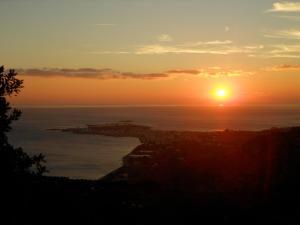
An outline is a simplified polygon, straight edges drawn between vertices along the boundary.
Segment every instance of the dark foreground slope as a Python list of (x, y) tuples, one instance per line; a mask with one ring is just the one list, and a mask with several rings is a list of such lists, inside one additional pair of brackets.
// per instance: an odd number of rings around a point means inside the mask
[(122, 167), (101, 180), (97, 181), (71, 180), (66, 178), (34, 177), (19, 177), (7, 178), (2, 193), (5, 200), (5, 216), (12, 222), (19, 224), (51, 224), (55, 223), (114, 224), (207, 224), (215, 223), (222, 224), (300, 224), (300, 128), (275, 129), (257, 132), (234, 131), (214, 132), (161, 132), (153, 134), (146, 128), (147, 135), (137, 132), (143, 139), (142, 144), (124, 158)]

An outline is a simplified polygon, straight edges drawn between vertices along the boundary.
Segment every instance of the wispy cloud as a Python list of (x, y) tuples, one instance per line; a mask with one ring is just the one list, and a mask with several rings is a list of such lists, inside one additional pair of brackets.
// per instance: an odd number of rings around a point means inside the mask
[(300, 12), (300, 2), (294, 2), (285, 1), (281, 2), (278, 2), (274, 3), (272, 8), (266, 11), (269, 12)]
[(105, 69), (83, 68), (78, 69), (62, 68), (47, 68), (39, 69), (41, 68), (23, 69), (19, 69), (17, 70), (19, 74), (24, 76), (41, 77), (56, 77), (77, 78), (98, 79), (102, 80), (115, 79), (140, 79), (147, 80), (162, 79), (177, 76), (196, 76), (208, 78), (234, 77), (243, 76), (247, 76), (255, 74), (249, 71), (245, 71), (236, 69), (219, 67), (215, 67), (192, 69), (174, 69), (162, 72), (154, 73), (142, 73), (122, 72), (110, 69)]
[(294, 58), (296, 59), (300, 58), (300, 54), (272, 54), (267, 53), (263, 54), (257, 54), (249, 55), (249, 57), (260, 58), (292, 58), (290, 59)]
[(176, 74), (174, 75), (181, 74), (195, 75), (199, 75), (199, 73), (202, 72), (198, 69), (175, 69), (167, 71), (168, 74)]
[[(207, 42), (188, 43), (179, 45), (168, 45), (162, 44), (146, 45), (142, 45), (131, 51), (98, 51), (88, 52), (91, 54), (113, 54), (124, 55), (128, 54), (139, 55), (153, 55), (176, 54), (186, 54), (221, 55), (240, 54), (244, 54), (249, 57), (258, 58), (300, 58), (300, 44), (281, 44), (265, 45), (259, 44), (247, 45), (239, 46), (233, 45), (231, 41), (211, 41)], [(276, 34), (287, 35), (292, 35), (297, 37), (298, 33), (296, 32), (281, 32)]]
[(32, 69), (19, 69), (18, 71), (21, 75), (25, 76), (48, 77), (56, 77), (79, 78), (89, 78), (105, 80), (108, 79), (143, 79), (148, 80), (166, 78), (170, 75), (163, 73), (141, 73), (121, 72), (110, 69), (103, 69), (85, 68), (75, 69), (63, 68), (57, 69), (59, 68), (48, 68), (40, 69), (34, 68)]
[(210, 46), (217, 45), (215, 46), (226, 45), (230, 45), (234, 43), (230, 40), (222, 40), (224, 41), (218, 40), (215, 40), (211, 41), (205, 41), (191, 42), (185, 43), (178, 46), (187, 46), (191, 47), (204, 46)]
[(286, 71), (300, 71), (300, 64), (283, 64), (281, 65), (277, 65), (269, 67), (266, 68), (265, 71), (277, 72)]
[(277, 45), (272, 45), (268, 46), (262, 50), (255, 53), (249, 55), (250, 57), (267, 58), (300, 58), (300, 45), (298, 44), (279, 44)]
[(199, 42), (200, 45), (225, 45), (232, 44), (233, 42), (229, 40), (222, 41), (216, 40), (215, 41), (203, 42)]
[(166, 34), (162, 34), (158, 36), (157, 39), (158, 41), (163, 42), (169, 42), (173, 41), (173, 39), (170, 35)]
[(119, 55), (124, 54), (147, 55), (170, 54), (208, 54), (217, 55), (242, 54), (249, 54), (254, 53), (259, 50), (263, 49), (265, 47), (262, 45), (248, 45), (244, 46), (234, 45), (233, 41), (229, 40), (213, 40), (211, 41), (207, 41), (189, 42), (178, 44), (172, 44), (168, 43), (160, 44), (162, 43), (154, 44), (148, 44), (136, 46), (135, 49), (130, 50), (126, 51), (108, 51), (110, 50), (102, 51), (95, 51), (87, 52), (90, 54), (114, 54)]
[(273, 45), (274, 48), (275, 49), (270, 52), (274, 53), (300, 53), (300, 44), (290, 45), (280, 44), (282, 45)]
[(256, 50), (260, 50), (265, 48), (265, 46), (263, 45), (249, 45), (244, 47), (245, 49)]
[(254, 73), (256, 72), (240, 70), (237, 69), (227, 68), (215, 66), (215, 67), (204, 68), (198, 69), (192, 69), (186, 70), (188, 69), (182, 69), (170, 70), (166, 72), (166, 73), (174, 75), (182, 74), (189, 75), (195, 75), (208, 78), (213, 78), (232, 77), (248, 76), (256, 74)]
[(173, 45), (175, 46), (167, 45), (143, 45), (136, 49), (135, 54), (141, 55), (148, 54), (148, 55), (153, 54), (206, 54), (225, 55), (237, 53), (249, 53), (253, 52), (253, 50), (248, 48), (235, 46), (229, 46), (223, 43), (219, 43), (215, 42), (217, 43), (208, 43), (202, 44), (198, 43), (197, 45), (191, 46), (191, 44), (183, 45)]
[(296, 40), (300, 39), (300, 30), (292, 29), (287, 29), (289, 30), (284, 30), (274, 31), (264, 34), (265, 37), (272, 38), (289, 39), (298, 39)]

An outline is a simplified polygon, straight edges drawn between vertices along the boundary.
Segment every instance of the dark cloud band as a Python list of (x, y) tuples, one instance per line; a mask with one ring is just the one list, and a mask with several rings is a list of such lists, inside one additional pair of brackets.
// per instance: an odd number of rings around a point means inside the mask
[(19, 74), (25, 76), (48, 77), (58, 77), (79, 78), (83, 78), (106, 79), (145, 79), (149, 80), (169, 77), (168, 73), (140, 73), (142, 74), (137, 73), (123, 72), (117, 71), (110, 69), (100, 69), (88, 68), (72, 69), (64, 68), (58, 69), (48, 68), (43, 69), (18, 69)]

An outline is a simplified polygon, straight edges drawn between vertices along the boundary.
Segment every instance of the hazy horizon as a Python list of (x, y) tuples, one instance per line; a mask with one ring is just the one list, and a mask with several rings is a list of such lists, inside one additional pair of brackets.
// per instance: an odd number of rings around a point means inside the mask
[(116, 108), (120, 107), (121, 108), (125, 107), (132, 108), (137, 108), (142, 107), (140, 108), (146, 107), (144, 108), (151, 107), (212, 107), (210, 108), (231, 107), (300, 107), (300, 104), (296, 103), (294, 104), (290, 103), (292, 104), (235, 104), (237, 105), (231, 104), (227, 105), (221, 104), (222, 105), (216, 104), (212, 104), (208, 105), (202, 104), (185, 104), (187, 105), (181, 104), (176, 105), (168, 104), (160, 104), (162, 105), (154, 104), (147, 104), (149, 105), (143, 104), (137, 105), (123, 104), (77, 104), (79, 105), (73, 104), (56, 104), (58, 105), (53, 104), (45, 105), (41, 104), (23, 105), (14, 104), (13, 106), (19, 108), (103, 108), (101, 107), (106, 108), (112, 107), (110, 108)]

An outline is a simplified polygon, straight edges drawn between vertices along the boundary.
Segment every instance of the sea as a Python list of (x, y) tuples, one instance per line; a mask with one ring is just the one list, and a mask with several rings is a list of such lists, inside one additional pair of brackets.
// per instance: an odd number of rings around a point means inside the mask
[(300, 126), (300, 105), (293, 105), (291, 106), (195, 106), (91, 106), (27, 107), (21, 107), (22, 113), (21, 118), (13, 123), (13, 128), (9, 135), (10, 142), (16, 147), (22, 147), (24, 151), (31, 155), (41, 153), (45, 155), (47, 162), (48, 176), (62, 176), (77, 179), (98, 179), (118, 168), (122, 165), (122, 158), (133, 150), (140, 142), (137, 138), (127, 137), (121, 138), (96, 135), (81, 135), (59, 131), (49, 130), (50, 129), (74, 127), (84, 127), (88, 124), (97, 124), (114, 123), (122, 121), (131, 121), (132, 123), (151, 126), (155, 129), (168, 130), (179, 130), (210, 131), (230, 129), (233, 130), (260, 130), (278, 127)]

